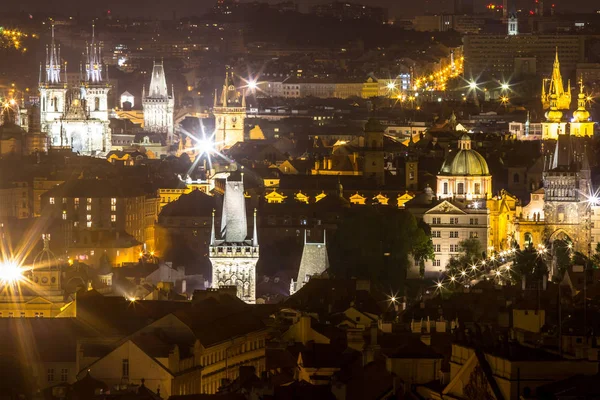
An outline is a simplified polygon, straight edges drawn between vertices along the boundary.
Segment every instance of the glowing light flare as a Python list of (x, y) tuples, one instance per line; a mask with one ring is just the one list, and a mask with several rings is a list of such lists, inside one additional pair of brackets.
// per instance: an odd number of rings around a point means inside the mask
[(14, 261), (5, 261), (0, 264), (0, 286), (13, 286), (25, 279), (24, 275), (23, 275), (26, 269), (20, 266)]

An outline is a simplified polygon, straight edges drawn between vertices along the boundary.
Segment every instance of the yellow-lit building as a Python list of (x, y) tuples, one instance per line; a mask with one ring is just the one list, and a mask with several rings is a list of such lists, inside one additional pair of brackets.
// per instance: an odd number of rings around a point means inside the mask
[(502, 189), (500, 195), (493, 197), (486, 202), (487, 207), (490, 211), (490, 227), (488, 239), (489, 240), (488, 247), (492, 246), (495, 250), (508, 249), (510, 247), (515, 230), (515, 221), (518, 199), (514, 196)]
[(593, 136), (595, 123), (590, 120), (590, 114), (586, 107), (586, 102), (589, 100), (584, 93), (584, 87), (583, 80), (580, 80), (579, 93), (577, 102), (578, 106), (577, 110), (573, 113), (573, 117), (570, 123), (570, 134), (574, 136), (587, 137)]
[(13, 285), (3, 285), (0, 289), (0, 318), (52, 318), (60, 316), (68, 307), (72, 300), (63, 293), (62, 286), (62, 274), (59, 262), (49, 248), (50, 235), (43, 235), (44, 246), (42, 251), (36, 256), (30, 270), (23, 274), (22, 280)]

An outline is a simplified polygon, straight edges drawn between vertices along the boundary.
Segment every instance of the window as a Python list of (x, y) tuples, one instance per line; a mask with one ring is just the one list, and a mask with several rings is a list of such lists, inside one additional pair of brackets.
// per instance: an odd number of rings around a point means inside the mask
[(115, 198), (111, 198), (111, 211), (114, 212), (116, 211), (116, 207), (117, 199)]
[(470, 225), (478, 225), (478, 218), (470, 218)]
[(513, 176), (513, 183), (519, 183), (520, 179), (518, 172), (517, 174), (516, 172)]
[(88, 204), (86, 207), (86, 211), (88, 211), (88, 212), (92, 210), (92, 208), (91, 204)]
[(454, 217), (456, 218), (450, 218), (450, 219), (449, 223), (455, 225), (457, 225), (459, 223), (458, 218), (459, 217)]
[(67, 203), (67, 198), (62, 198), (62, 203), (65, 204)]
[(63, 211), (62, 215), (62, 219), (65, 220), (67, 219), (67, 216), (66, 211)]
[(79, 198), (74, 198), (74, 205), (78, 206), (79, 204)]
[(433, 246), (434, 252), (441, 252), (441, 245), (439, 244), (434, 244)]
[(478, 238), (478, 232), (470, 232), (469, 234), (469, 238), (473, 239), (474, 238)]
[(441, 260), (437, 259), (435, 260), (433, 260), (433, 266), (436, 267), (440, 267), (441, 265)]
[(89, 222), (86, 222), (86, 226), (89, 228), (93, 227), (92, 226), (92, 222), (91, 221), (87, 221)]
[(435, 218), (432, 218), (432, 224), (441, 224), (441, 218), (437, 217), (433, 217)]
[(458, 238), (458, 231), (450, 231), (450, 238)]
[(91, 214), (87, 214), (86, 216), (86, 220), (89, 221), (93, 220), (92, 219), (92, 218)]
[(122, 359), (122, 378), (129, 378), (129, 359)]
[(458, 183), (457, 186), (457, 194), (464, 194), (464, 183)]
[(460, 251), (459, 250), (459, 245), (457, 245), (451, 244), (450, 247), (450, 251), (451, 253), (456, 252)]
[(111, 222), (116, 222), (116, 215), (112, 214), (114, 215), (111, 215)]
[(54, 380), (54, 370), (53, 368), (49, 368), (47, 371), (47, 378), (48, 382), (53, 382)]
[(25, 312), (20, 312), (20, 316), (21, 318), (25, 318), (26, 315)]
[(68, 369), (64, 368), (62, 369), (61, 370), (61, 382), (67, 382), (68, 380)]
[(431, 237), (434, 238), (440, 238), (441, 236), (441, 231), (432, 231), (432, 233)]
[(87, 204), (91, 204), (92, 203), (92, 199), (91, 198), (87, 198), (86, 200)]
[(447, 195), (448, 193), (448, 184), (449, 183), (445, 182), (443, 184), (443, 194)]
[(55, 199), (54, 197), (50, 197), (49, 200), (49, 204), (55, 204)]
[(475, 183), (474, 186), (474, 194), (478, 195), (481, 194), (481, 187), (480, 183)]

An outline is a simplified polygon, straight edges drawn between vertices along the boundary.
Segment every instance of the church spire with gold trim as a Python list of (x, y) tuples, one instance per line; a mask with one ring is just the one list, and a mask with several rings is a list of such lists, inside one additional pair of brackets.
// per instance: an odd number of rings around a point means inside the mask
[(555, 95), (555, 107), (559, 110), (567, 110), (570, 108), (571, 100), (571, 92), (570, 79), (568, 82), (567, 90), (565, 90), (560, 68), (560, 64), (558, 50), (557, 46), (551, 79), (548, 89), (546, 91), (546, 80), (544, 81), (542, 91), (542, 102), (544, 109), (552, 108), (552, 100)]

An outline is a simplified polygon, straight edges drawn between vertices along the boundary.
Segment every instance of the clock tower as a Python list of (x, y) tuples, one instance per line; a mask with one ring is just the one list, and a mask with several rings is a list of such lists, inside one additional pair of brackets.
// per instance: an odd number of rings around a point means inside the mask
[(215, 90), (213, 113), (215, 117), (215, 142), (217, 150), (228, 149), (236, 143), (244, 141), (244, 127), (246, 112), (245, 94), (234, 86), (233, 73), (227, 69), (223, 88), (219, 99)]

